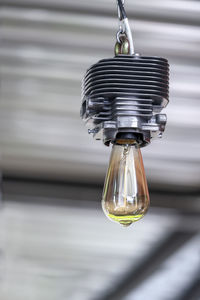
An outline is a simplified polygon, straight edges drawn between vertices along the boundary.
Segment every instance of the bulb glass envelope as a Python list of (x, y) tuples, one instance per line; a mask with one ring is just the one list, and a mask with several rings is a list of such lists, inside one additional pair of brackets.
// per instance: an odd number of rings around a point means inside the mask
[(114, 144), (111, 154), (110, 161), (105, 180), (102, 201), (102, 205), (105, 215), (110, 219), (124, 226), (128, 226), (142, 218), (147, 211), (149, 204), (149, 196), (145, 173), (140, 149), (136, 143), (134, 144)]

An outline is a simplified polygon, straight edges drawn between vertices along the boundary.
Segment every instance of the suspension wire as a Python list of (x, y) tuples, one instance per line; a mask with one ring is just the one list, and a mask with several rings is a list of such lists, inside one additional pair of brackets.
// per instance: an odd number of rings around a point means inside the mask
[(118, 17), (120, 21), (121, 21), (126, 18), (127, 18), (127, 16), (124, 8), (125, 0), (118, 1), (118, 0), (117, 1), (118, 11)]

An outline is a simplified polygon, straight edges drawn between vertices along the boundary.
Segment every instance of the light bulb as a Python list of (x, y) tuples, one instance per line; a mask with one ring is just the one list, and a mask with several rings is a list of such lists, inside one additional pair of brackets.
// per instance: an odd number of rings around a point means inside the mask
[(142, 218), (148, 209), (149, 203), (149, 196), (145, 173), (140, 149), (137, 143), (131, 144), (124, 141), (117, 143), (115, 143), (112, 148), (109, 166), (105, 180), (102, 201), (102, 206), (105, 213), (108, 218), (125, 226), (129, 226), (134, 222)]

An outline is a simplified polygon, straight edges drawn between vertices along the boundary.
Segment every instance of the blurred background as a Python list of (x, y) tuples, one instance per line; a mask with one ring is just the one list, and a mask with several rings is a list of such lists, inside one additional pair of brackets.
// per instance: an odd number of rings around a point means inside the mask
[(126, 0), (126, 8), (133, 34), (136, 51), (144, 55), (161, 56), (168, 59), (171, 67), (170, 86), (170, 104), (165, 110), (168, 116), (168, 124), (162, 140), (157, 140), (142, 151), (151, 197), (151, 207), (148, 214), (144, 219), (128, 228), (123, 228), (109, 221), (102, 212), (100, 202), (104, 178), (111, 150), (89, 136), (79, 116), (81, 101), (81, 80), (87, 68), (100, 59), (112, 57), (118, 24), (115, 0), (90, 1), (72, 0), (1, 0), (0, 6), (0, 163), (2, 178), (2, 197), (0, 215), (0, 300), (9, 300), (188, 300), (200, 300), (200, 81), (200, 1), (190, 0)]

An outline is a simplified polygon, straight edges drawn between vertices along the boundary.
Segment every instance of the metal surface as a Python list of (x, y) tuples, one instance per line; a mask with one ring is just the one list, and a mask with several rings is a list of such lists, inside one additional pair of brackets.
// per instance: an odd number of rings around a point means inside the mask
[[(185, 235), (185, 243), (183, 243), (181, 247), (176, 249), (176, 252), (165, 258), (156, 269), (151, 276), (142, 282), (125, 297), (121, 299), (128, 300), (147, 300), (150, 298), (156, 300), (162, 300), (160, 299), (169, 300), (181, 300), (185, 299), (190, 300), (199, 299), (200, 295), (200, 290), (196, 287), (199, 276), (200, 267), (199, 262), (199, 250), (200, 236), (199, 234), (195, 235), (187, 240), (187, 235), (189, 238), (189, 230)], [(175, 239), (171, 246), (170, 245), (169, 243), (163, 251), (165, 253), (172, 247), (176, 244)], [(177, 243), (179, 243), (181, 239), (181, 235), (177, 237)], [(192, 292), (191, 290), (192, 286), (194, 288)], [(182, 232), (182, 240), (184, 234)], [(152, 259), (152, 267), (154, 261)], [(158, 260), (155, 258), (155, 262)], [(162, 253), (159, 254), (162, 256)]]
[[(170, 219), (172, 224), (168, 224), (169, 217), (153, 214), (149, 215), (146, 220), (146, 225), (135, 226), (134, 230), (125, 230), (106, 220), (99, 207), (93, 202), (88, 203), (77, 200), (65, 199), (65, 205), (57, 206), (57, 198), (54, 198), (54, 202), (48, 203), (48, 197), (28, 197), (25, 193), (17, 195), (8, 192), (4, 196), (4, 205), (0, 211), (0, 232), (1, 266), (3, 270), (0, 282), (0, 299), (5, 300), (51, 300), (94, 300), (97, 295), (101, 295), (105, 291), (127, 272), (130, 262), (134, 262), (135, 268), (139, 264), (152, 248), (156, 248), (162, 240), (166, 238), (178, 221), (171, 215)], [(160, 227), (156, 226), (159, 221)]]
[[(99, 142), (95, 143), (87, 133), (79, 117), (81, 80), (86, 69), (92, 64), (104, 57), (112, 57), (117, 24), (115, 6), (115, 1), (111, 0), (94, 1), (90, 2), (79, 0), (5, 0), (1, 0), (0, 7), (1, 30), (0, 57), (1, 66), (0, 115), (0, 145), (1, 159), (0, 163), (4, 174), (26, 177), (91, 182), (98, 184), (103, 183), (110, 150)], [(168, 117), (167, 126), (162, 142), (156, 141), (149, 146), (143, 149), (144, 162), (150, 188), (197, 191), (200, 185), (200, 141), (199, 137), (200, 127), (200, 90), (199, 86), (200, 70), (200, 1), (175, 0), (177, 1), (143, 0), (125, 1), (131, 28), (134, 32), (134, 41), (137, 46), (136, 51), (145, 55), (156, 55), (168, 58), (170, 65), (170, 96), (171, 102), (164, 112)], [(188, 207), (190, 201), (188, 196)]]
[(186, 291), (184, 291), (177, 300), (199, 300), (200, 296), (200, 277), (197, 273), (197, 279), (192, 282), (192, 283)]
[[(0, 262), (1, 269), (0, 296), (1, 300), (24, 300), (29, 299), (46, 300), (64, 300), (69, 298), (73, 300), (118, 299), (129, 300), (146, 300), (150, 299), (159, 300), (167, 300), (198, 299), (198, 289), (197, 282), (199, 270), (199, 245), (200, 237), (199, 233), (200, 223), (199, 215), (195, 215), (195, 208), (192, 214), (183, 214), (177, 209), (168, 209), (152, 208), (146, 218), (135, 224), (133, 228), (125, 229), (105, 219), (99, 203), (94, 201), (94, 197), (99, 191), (94, 187), (83, 185), (66, 185), (24, 181), (5, 180), (3, 184), (4, 200), (0, 210), (0, 247), (1, 251)], [(162, 202), (167, 203), (166, 195), (162, 194)], [(182, 203), (187, 203), (186, 197), (182, 194)], [(184, 295), (190, 297), (185, 299)]]
[[(143, 282), (145, 283), (149, 278), (153, 277), (154, 274), (165, 261), (171, 256), (172, 256), (188, 243), (195, 235), (196, 232), (183, 232), (174, 232), (170, 235), (153, 251), (148, 254), (144, 259), (138, 267), (139, 268), (131, 268), (130, 266), (130, 271), (119, 281), (115, 287), (109, 291), (103, 296), (98, 297), (95, 299), (104, 300), (120, 300), (124, 299), (129, 300), (134, 299), (138, 299), (137, 292), (134, 296), (134, 290)], [(141, 294), (143, 293), (143, 298), (140, 298), (145, 300), (151, 297), (154, 299), (159, 299), (151, 296), (151, 292), (148, 296), (145, 292), (145, 288), (139, 289)], [(165, 298), (165, 294), (161, 292), (160, 299), (166, 299)], [(156, 288), (159, 290), (159, 287)]]
[(93, 133), (93, 135), (97, 140), (102, 139), (104, 144), (108, 145), (116, 141), (118, 134), (133, 134), (141, 147), (147, 145), (153, 137), (157, 136), (161, 137), (165, 128), (166, 120), (166, 115), (160, 114), (161, 110), (168, 104), (169, 66), (167, 60), (159, 57), (149, 57), (137, 55), (119, 55), (111, 59), (104, 59), (89, 68), (84, 78), (82, 86), (82, 97), (81, 116), (85, 121), (89, 128), (89, 133)]

